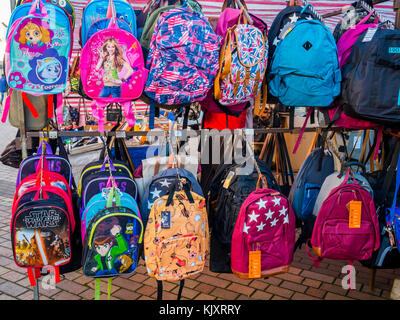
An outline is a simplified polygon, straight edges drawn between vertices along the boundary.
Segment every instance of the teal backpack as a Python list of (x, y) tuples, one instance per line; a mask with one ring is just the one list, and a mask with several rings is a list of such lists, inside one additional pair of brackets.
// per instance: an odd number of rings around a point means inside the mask
[[(340, 94), (341, 84), (341, 72), (339, 67), (337, 49), (336, 43), (330, 30), (317, 19), (306, 19), (291, 22), (284, 27), (279, 36), (280, 40), (273, 55), (268, 81), (271, 95), (277, 97), (282, 104), (287, 106), (302, 107), (329, 107), (335, 97)], [(307, 5), (300, 14), (300, 17), (306, 11)]]

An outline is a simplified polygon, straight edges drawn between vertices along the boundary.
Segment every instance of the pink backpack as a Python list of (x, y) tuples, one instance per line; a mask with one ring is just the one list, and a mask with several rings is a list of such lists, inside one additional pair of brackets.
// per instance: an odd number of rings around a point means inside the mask
[[(314, 260), (316, 267), (323, 258), (342, 260), (366, 260), (370, 258), (375, 250), (379, 249), (380, 243), (380, 234), (378, 220), (373, 199), (369, 192), (357, 183), (352, 183), (348, 184), (349, 175), (352, 170), (349, 169), (343, 182), (341, 185), (333, 189), (322, 205), (318, 213), (314, 227), (311, 242), (313, 250), (318, 257), (316, 260), (308, 251), (309, 256)], [(353, 211), (352, 206), (357, 202), (349, 203), (352, 201), (361, 201), (361, 216), (358, 220), (355, 213), (353, 219), (349, 212), (356, 212), (356, 205)], [(359, 226), (353, 225), (353, 220)]]
[[(342, 69), (346, 64), (350, 55), (353, 46), (357, 40), (360, 35), (370, 28), (374, 28), (378, 27), (379, 23), (369, 24), (365, 24), (374, 12), (372, 12), (368, 15), (356, 25), (354, 27), (350, 28), (342, 35), (337, 44), (338, 48), (339, 67)], [(334, 122), (336, 126), (349, 129), (366, 129), (375, 128), (379, 127), (379, 125), (368, 121), (347, 116), (344, 113), (341, 105), (336, 106), (336, 107), (329, 109), (329, 118)]]
[(131, 105), (131, 101), (139, 98), (142, 93), (148, 75), (148, 71), (144, 66), (143, 52), (138, 40), (130, 33), (118, 27), (115, 16), (115, 9), (113, 1), (109, 1), (109, 10), (112, 14), (110, 24), (108, 28), (97, 32), (87, 41), (82, 51), (80, 69), (83, 88), (86, 94), (93, 100), (92, 107), (93, 114), (99, 121), (99, 131), (104, 131), (104, 108), (111, 103), (121, 103), (124, 113), (130, 127), (133, 127), (135, 123), (135, 117)]
[[(295, 239), (295, 218), (294, 213), (286, 197), (277, 191), (267, 188), (259, 189), (259, 183), (257, 183), (257, 189), (250, 194), (242, 205), (233, 231), (231, 253), (231, 268), (234, 274), (241, 278), (246, 279), (257, 277), (268, 277), (277, 274), (287, 272), (293, 258)], [(258, 275), (249, 274), (249, 259), (252, 251), (261, 251), (260, 258), (261, 269)]]

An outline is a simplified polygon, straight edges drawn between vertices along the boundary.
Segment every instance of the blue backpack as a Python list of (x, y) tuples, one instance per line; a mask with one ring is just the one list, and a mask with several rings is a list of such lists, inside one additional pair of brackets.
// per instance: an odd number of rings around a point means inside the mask
[[(109, 4), (109, 0), (93, 0), (85, 7), (82, 18), (82, 23), (80, 37), (82, 48), (92, 35), (98, 31), (108, 28), (110, 20), (107, 15)], [(117, 23), (119, 27), (131, 33), (137, 38), (137, 33), (136, 16), (133, 8), (126, 0), (114, 0), (114, 3), (116, 10)]]
[(326, 178), (327, 177), (334, 172), (334, 160), (332, 155), (328, 150), (327, 154), (323, 148), (315, 148), (306, 159), (301, 168), (291, 188), (289, 196), (289, 200), (297, 217), (303, 221), (307, 221), (312, 215), (315, 203), (322, 185)]
[[(318, 20), (314, 19), (310, 20), (306, 19), (287, 24), (283, 29), (279, 36), (280, 40), (273, 55), (269, 77), (269, 82), (270, 94), (278, 99), (283, 104), (287, 106), (302, 107), (328, 107), (333, 102), (334, 98), (340, 94), (341, 84), (341, 73), (338, 61), (337, 47), (331, 31)], [(305, 13), (306, 6), (300, 14), (300, 16)]]
[(176, 183), (178, 179), (177, 174), (177, 169), (179, 174), (180, 178), (185, 178), (189, 186), (190, 190), (204, 197), (202, 189), (199, 183), (194, 175), (189, 171), (185, 169), (181, 168), (171, 168), (163, 171), (155, 175), (147, 187), (143, 196), (141, 200), (141, 212), (144, 226), (146, 226), (147, 221), (152, 207), (155, 201), (160, 198), (170, 193), (172, 186)]

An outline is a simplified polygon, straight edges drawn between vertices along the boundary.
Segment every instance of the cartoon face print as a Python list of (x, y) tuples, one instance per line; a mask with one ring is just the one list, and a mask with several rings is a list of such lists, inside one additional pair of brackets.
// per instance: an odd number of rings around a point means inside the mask
[(56, 58), (52, 57), (48, 57), (37, 61), (37, 66), (36, 73), (38, 78), (43, 82), (47, 84), (51, 84), (56, 82), (60, 79), (62, 72), (62, 66), (60, 62)]
[(29, 22), (20, 30), (19, 37), (19, 43), (26, 45), (30, 47), (39, 47), (45, 44), (50, 42), (50, 34), (49, 30), (48, 30), (42, 26), (40, 26), (33, 22)]

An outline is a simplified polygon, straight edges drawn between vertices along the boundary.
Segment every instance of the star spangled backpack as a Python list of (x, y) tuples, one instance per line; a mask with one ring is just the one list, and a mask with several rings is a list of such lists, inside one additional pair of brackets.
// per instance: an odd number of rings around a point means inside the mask
[(122, 196), (115, 184), (110, 188), (105, 188), (100, 195), (103, 201), (102, 207), (95, 208), (91, 214), (92, 218), (85, 223), (85, 227), (86, 231), (84, 239), (83, 264), (83, 271), (86, 276), (96, 278), (95, 285), (95, 299), (100, 300), (100, 294), (101, 278), (108, 278), (108, 299), (110, 299), (112, 277), (130, 274), (134, 272), (138, 264), (139, 256), (139, 245), (142, 241), (144, 231), (138, 208), (136, 202), (132, 205), (128, 205), (122, 200)]
[(171, 186), (176, 183), (178, 179), (184, 179), (188, 185), (191, 191), (202, 196), (203, 196), (203, 192), (201, 187), (195, 176), (189, 171), (185, 169), (181, 168), (171, 168), (160, 172), (155, 175), (152, 179), (150, 183), (147, 187), (145, 192), (141, 200), (141, 212), (144, 226), (146, 226), (149, 214), (154, 203), (157, 199), (169, 194)]
[(162, 281), (180, 281), (180, 286), (178, 294), (179, 301), (184, 284), (184, 280), (203, 271), (205, 265), (205, 261), (209, 250), (209, 230), (205, 199), (201, 196), (191, 191), (187, 184), (183, 184), (183, 190), (178, 191), (178, 185), (171, 186), (170, 193), (156, 200), (151, 210), (144, 236), (144, 258), (148, 275), (156, 279), (158, 283), (158, 299), (162, 299)]
[[(232, 272), (240, 278), (245, 279), (267, 277), (282, 273), (287, 272), (293, 259), (295, 240), (295, 217), (289, 202), (285, 196), (275, 190), (268, 188), (265, 177), (260, 176), (257, 185), (256, 190), (249, 195), (242, 205), (236, 222), (232, 237), (231, 262)], [(263, 179), (266, 186), (260, 189), (260, 179)]]
[(81, 78), (84, 91), (93, 100), (92, 107), (92, 113), (99, 121), (99, 131), (104, 131), (104, 108), (111, 103), (119, 103), (123, 108), (124, 114), (129, 126), (133, 127), (135, 123), (135, 118), (133, 110), (131, 106), (132, 101), (140, 97), (147, 79), (148, 72), (146, 68), (145, 70), (142, 50), (138, 41), (132, 34), (120, 28), (116, 21), (116, 12), (113, 0), (109, 0), (109, 4), (112, 14), (108, 28), (101, 30), (93, 35), (85, 45), (82, 51), (80, 64)]
[[(91, 0), (93, 1), (88, 1), (82, 15), (82, 23), (80, 33), (80, 39), (82, 47), (83, 47), (91, 36), (97, 31), (107, 28), (110, 22), (109, 0)], [(135, 37), (137, 36), (136, 23), (136, 16), (133, 8), (131, 4), (124, 0), (114, 0), (116, 11), (116, 16), (115, 16), (118, 26), (123, 29), (132, 33)]]
[(316, 219), (311, 239), (311, 245), (318, 258), (312, 257), (307, 246), (307, 251), (317, 267), (322, 258), (344, 260), (365, 260), (370, 259), (374, 251), (378, 250), (380, 245), (380, 233), (378, 220), (373, 199), (369, 192), (355, 182), (349, 184), (348, 181), (351, 169), (349, 169), (342, 184), (333, 189), (322, 205)]
[(150, 128), (154, 127), (155, 102), (164, 105), (187, 105), (205, 98), (212, 85), (218, 70), (219, 48), (219, 38), (215, 33), (207, 19), (200, 13), (192, 9), (186, 1), (181, 7), (169, 10), (161, 15), (157, 22), (151, 42), (146, 66), (150, 70), (144, 92), (150, 100)]
[[(335, 41), (330, 30), (317, 19), (310, 20), (299, 20), (293, 23), (287, 24), (279, 36), (280, 40), (273, 55), (269, 75), (269, 93), (278, 99), (284, 105), (298, 107), (328, 107), (333, 102), (334, 98), (340, 94), (341, 74), (338, 64), (337, 49)], [(300, 16), (304, 13), (309, 4), (301, 11)]]

